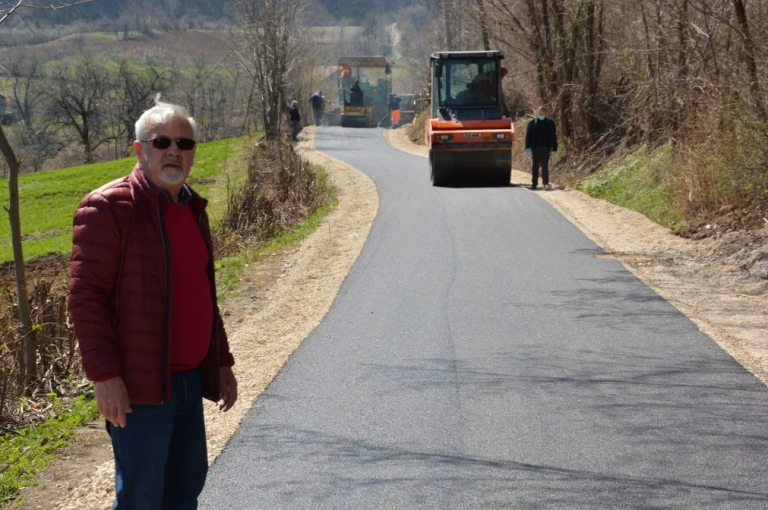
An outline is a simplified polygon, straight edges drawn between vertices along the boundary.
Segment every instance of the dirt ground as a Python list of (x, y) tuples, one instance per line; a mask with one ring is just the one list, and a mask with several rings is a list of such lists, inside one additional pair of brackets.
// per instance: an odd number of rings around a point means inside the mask
[[(68, 288), (69, 262), (69, 255), (55, 254), (39, 257), (25, 264), (25, 271), (28, 289), (33, 289), (36, 281), (41, 280), (49, 281), (53, 283), (53, 290), (58, 294), (66, 294)], [(0, 289), (4, 288), (16, 290), (15, 269), (13, 261), (0, 263)], [(6, 293), (0, 293), (0, 304), (4, 304), (8, 301)]]
[[(610, 255), (620, 260), (627, 269), (693, 321), (702, 330), (735, 359), (764, 383), (768, 385), (768, 227), (755, 231), (728, 232), (700, 240), (683, 239), (638, 213), (589, 196), (581, 192), (561, 187), (551, 191), (535, 191)], [(428, 157), (428, 148), (412, 143), (404, 129), (385, 130), (385, 137), (391, 145), (407, 152)], [(512, 185), (529, 186), (530, 174), (514, 170), (512, 178)]]
[[(301, 243), (280, 254), (263, 259), (248, 269), (234, 295), (228, 298), (222, 310), (236, 364), (234, 369), (239, 385), (239, 399), (234, 408), (227, 413), (220, 413), (213, 403), (206, 402), (205, 410), (210, 463), (218, 456), (255, 400), (278, 373), (286, 361), (309, 333), (318, 325), (329, 309), (341, 285), (363, 247), (378, 209), (378, 197), (375, 186), (367, 176), (347, 165), (320, 154), (314, 148), (314, 128), (306, 128), (300, 136), (304, 141), (299, 144), (299, 152), (312, 161), (325, 167), (339, 192), (339, 205), (325, 220), (322, 226)], [(26, 490), (21, 510), (105, 510), (110, 507), (113, 496), (113, 466), (109, 442), (100, 423), (95, 423), (82, 432), (76, 445), (42, 477), (40, 485)]]

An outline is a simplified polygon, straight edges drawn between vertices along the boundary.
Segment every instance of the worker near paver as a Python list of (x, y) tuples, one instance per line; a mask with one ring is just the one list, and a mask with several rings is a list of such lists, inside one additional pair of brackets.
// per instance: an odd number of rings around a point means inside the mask
[(323, 101), (322, 90), (319, 90), (310, 97), (309, 102), (312, 108), (314, 120), (316, 126), (320, 126), (322, 111), (322, 103)]
[(291, 128), (291, 133), (292, 141), (298, 141), (297, 136), (300, 129), (301, 121), (301, 117), (298, 105), (298, 101), (294, 100), (289, 108), (289, 113)]
[(88, 194), (75, 211), (69, 304), (86, 376), (94, 382), (97, 404), (111, 438), (115, 463), (115, 500), (112, 510), (196, 509), (208, 470), (203, 398), (219, 402), (219, 409), (227, 412), (237, 400), (237, 384), (232, 369), (234, 363), (217, 303), (211, 233), (205, 208), (207, 202), (185, 183), (192, 168), (196, 149), (195, 122), (183, 107), (157, 101), (154, 107), (144, 112), (136, 123), (133, 147), (138, 160), (131, 173)]
[(394, 129), (399, 127), (400, 115), (400, 104), (402, 99), (395, 94), (389, 94), (388, 99), (388, 108), (390, 112), (391, 128)]
[(556, 126), (553, 120), (547, 117), (547, 111), (544, 106), (540, 106), (537, 110), (536, 116), (527, 126), (525, 142), (525, 152), (531, 154), (532, 158), (532, 184), (531, 189), (536, 191), (539, 178), (539, 168), (541, 168), (542, 183), (545, 189), (550, 189), (549, 178), (549, 160), (552, 152), (556, 152), (558, 147), (557, 141)]
[(350, 89), (350, 103), (355, 106), (363, 105), (364, 101), (363, 92), (359, 84), (359, 80), (356, 80)]

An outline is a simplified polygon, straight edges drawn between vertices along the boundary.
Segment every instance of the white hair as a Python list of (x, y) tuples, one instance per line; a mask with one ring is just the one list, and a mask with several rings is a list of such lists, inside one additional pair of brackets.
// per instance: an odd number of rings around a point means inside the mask
[(150, 120), (161, 123), (169, 123), (176, 119), (182, 119), (188, 121), (193, 133), (193, 139), (196, 135), (196, 122), (190, 115), (187, 109), (181, 106), (163, 102), (160, 99), (161, 95), (158, 93), (155, 97), (155, 106), (145, 111), (140, 117), (135, 125), (135, 131), (137, 140), (144, 140), (150, 133)]

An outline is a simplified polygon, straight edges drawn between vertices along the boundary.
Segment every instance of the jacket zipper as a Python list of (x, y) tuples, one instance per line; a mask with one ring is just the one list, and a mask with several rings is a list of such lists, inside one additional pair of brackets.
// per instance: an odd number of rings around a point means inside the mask
[(162, 374), (162, 395), (161, 402), (164, 401), (167, 395), (168, 368), (168, 325), (170, 281), (169, 253), (166, 235), (163, 223), (162, 204), (162, 198), (158, 203), (158, 215), (164, 255), (165, 273), (164, 305), (163, 322), (163, 352), (162, 361), (163, 365)]
[(203, 226), (204, 214), (200, 214), (198, 221), (200, 231), (209, 254), (208, 271), (209, 284), (213, 306), (213, 316), (214, 318), (212, 326), (210, 349), (212, 349), (214, 355), (218, 358), (216, 351), (216, 319), (217, 297), (215, 291), (215, 281), (212, 276), (214, 274), (213, 267), (213, 257), (212, 248), (210, 245)]

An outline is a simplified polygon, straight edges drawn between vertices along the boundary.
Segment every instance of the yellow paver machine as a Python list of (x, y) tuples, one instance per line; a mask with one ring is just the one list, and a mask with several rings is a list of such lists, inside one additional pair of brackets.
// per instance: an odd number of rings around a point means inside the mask
[(338, 86), (339, 102), (341, 106), (341, 126), (346, 127), (369, 127), (387, 115), (387, 98), (392, 89), (390, 63), (382, 56), (356, 56), (352, 57), (341, 57), (338, 62), (339, 68), (339, 82)]

